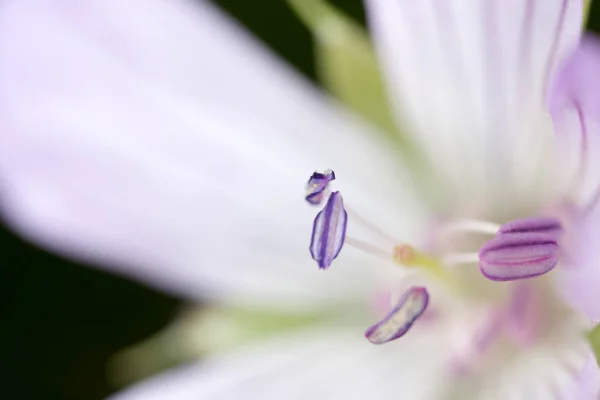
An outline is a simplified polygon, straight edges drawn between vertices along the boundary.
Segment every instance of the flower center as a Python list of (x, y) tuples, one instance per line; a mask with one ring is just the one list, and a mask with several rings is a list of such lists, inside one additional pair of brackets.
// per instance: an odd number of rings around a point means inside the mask
[[(436, 230), (437, 241), (451, 243), (456, 236), (473, 235), (489, 238), (476, 252), (461, 252), (442, 250), (440, 245), (426, 251), (421, 250), (407, 244), (400, 244), (356, 212), (345, 207), (342, 195), (336, 191), (329, 195), (323, 208), (317, 215), (314, 221), (310, 247), (311, 255), (321, 269), (328, 269), (345, 244), (385, 260), (407, 270), (417, 270), (452, 292), (467, 292), (466, 284), (454, 270), (460, 265), (478, 264), (481, 275), (491, 281), (518, 281), (543, 275), (550, 271), (557, 265), (560, 255), (559, 240), (564, 232), (559, 219), (547, 217), (532, 217), (514, 220), (499, 226), (492, 222), (470, 219), (456, 220), (445, 223)], [(365, 336), (373, 343), (382, 344), (402, 337), (425, 311), (429, 304), (429, 293), (426, 287), (411, 286), (397, 299), (383, 319), (368, 329)], [(329, 190), (329, 184), (336, 178), (332, 170), (321, 173), (315, 172), (308, 181), (306, 200), (312, 205), (321, 205)], [(349, 219), (376, 234), (385, 244), (375, 244), (347, 236), (346, 229)], [(501, 313), (504, 318), (512, 313), (510, 306)], [(493, 340), (489, 337), (484, 343)]]

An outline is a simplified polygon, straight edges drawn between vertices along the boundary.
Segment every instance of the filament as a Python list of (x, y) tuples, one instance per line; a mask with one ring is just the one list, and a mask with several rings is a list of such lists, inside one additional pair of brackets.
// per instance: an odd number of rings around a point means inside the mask
[(487, 221), (472, 219), (462, 219), (450, 223), (446, 225), (442, 228), (442, 235), (450, 235), (462, 233), (471, 233), (491, 235), (496, 235), (499, 229), (500, 229), (500, 225)]
[(453, 266), (469, 264), (479, 263), (479, 253), (451, 253), (445, 255), (441, 258), (443, 265)]
[(377, 246), (364, 241), (346, 236), (345, 239), (345, 243), (355, 248), (365, 252), (372, 255), (385, 259), (387, 261), (391, 261), (391, 252), (383, 249)]
[(365, 218), (361, 216), (355, 211), (346, 205), (345, 208), (348, 214), (350, 214), (353, 220), (354, 220), (365, 227), (385, 240), (393, 247), (397, 242), (394, 238), (383, 231), (371, 223)]

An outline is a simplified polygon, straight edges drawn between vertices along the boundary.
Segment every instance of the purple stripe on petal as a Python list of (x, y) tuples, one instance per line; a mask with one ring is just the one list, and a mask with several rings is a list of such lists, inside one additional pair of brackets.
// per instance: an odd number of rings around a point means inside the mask
[(583, 112), (582, 107), (579, 101), (573, 99), (572, 102), (577, 114), (580, 123), (581, 141), (581, 158), (585, 161), (587, 161), (588, 139), (588, 133), (587, 126), (584, 113)]
[[(586, 187), (593, 183), (594, 173), (589, 169), (591, 160), (597, 157), (597, 146), (590, 146), (589, 140), (597, 133), (597, 124), (600, 114), (600, 92), (592, 82), (598, 82), (600, 75), (600, 42), (597, 37), (587, 33), (580, 42), (578, 47), (562, 65), (552, 83), (552, 89), (549, 95), (549, 106), (558, 134), (562, 134), (569, 140), (576, 140), (577, 129), (564, 129), (570, 126), (562, 123), (569, 114), (575, 111), (580, 122), (581, 150), (577, 179)], [(600, 189), (594, 193), (590, 193), (589, 199), (583, 208), (587, 214), (600, 200)]]
[(536, 0), (527, 0), (525, 6), (525, 12), (521, 28), (520, 53), (519, 52), (520, 64), (520, 68), (519, 75), (520, 79), (519, 83), (522, 93), (529, 88), (529, 82), (531, 78), (531, 47), (532, 31), (535, 11), (536, 9)]
[(547, 273), (555, 267), (559, 258), (559, 246), (554, 236), (541, 233), (517, 233), (500, 235), (484, 244), (479, 251), (480, 269), (483, 275), (492, 280), (499, 281), (509, 281), (533, 277)]
[(556, 27), (552, 41), (550, 52), (546, 63), (546, 67), (544, 73), (544, 91), (543, 95), (546, 96), (547, 89), (550, 82), (549, 82), (554, 65), (557, 60), (556, 59), (559, 47), (565, 20), (568, 2), (568, 0), (563, 0), (562, 3), (560, 12), (558, 16)]
[(343, 199), (339, 192), (333, 192), (324, 208), (317, 215), (314, 221), (310, 247), (311, 256), (318, 264), (320, 269), (327, 269), (340, 252), (344, 242), (346, 230), (347, 218), (347, 214), (343, 205)]
[(335, 179), (335, 173), (331, 170), (326, 170), (324, 173), (314, 172), (310, 178), (307, 184), (307, 193), (305, 197), (306, 201), (313, 205), (317, 205), (321, 204), (325, 196), (325, 192), (328, 187), (329, 183)]
[(429, 295), (427, 291), (424, 287), (411, 287), (403, 294), (394, 307), (381, 321), (368, 328), (364, 335), (372, 344), (383, 344), (399, 338), (405, 334), (416, 320), (421, 316), (426, 309), (429, 301)]
[(525, 0), (525, 12), (521, 28), (520, 52), (519, 55), (522, 63), (528, 66), (527, 68), (522, 68), (521, 72), (529, 70), (529, 63), (531, 54), (531, 46), (532, 30), (536, 5), (536, 0)]
[(557, 239), (563, 234), (563, 229), (560, 221), (554, 218), (546, 217), (531, 217), (527, 218), (524, 218), (511, 221), (501, 226), (497, 235), (532, 233), (547, 234)]
[(528, 284), (521, 284), (521, 286), (517, 286), (512, 293), (511, 300), (509, 304), (508, 314), (512, 321), (519, 325), (525, 324), (527, 321), (527, 313), (528, 305), (532, 298), (533, 292), (532, 287)]

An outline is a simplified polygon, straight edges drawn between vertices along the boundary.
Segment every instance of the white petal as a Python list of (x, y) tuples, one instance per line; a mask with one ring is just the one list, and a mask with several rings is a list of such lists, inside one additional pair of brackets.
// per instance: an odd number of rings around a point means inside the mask
[(590, 355), (583, 370), (579, 373), (574, 386), (565, 398), (564, 400), (597, 400), (600, 395), (600, 369), (598, 368), (598, 364), (594, 356)]
[[(457, 192), (468, 193), (472, 197), (473, 190), (480, 192), (484, 180), (492, 183), (490, 190), (523, 174), (521, 162), (530, 161), (538, 140), (547, 140), (551, 135), (550, 125), (539, 125), (543, 119), (543, 101), (548, 76), (552, 74), (558, 61), (575, 46), (581, 29), (581, 0), (421, 0), (366, 0), (369, 19), (400, 118), (429, 153), (431, 158)], [(514, 146), (523, 148), (524, 155), (517, 153)], [(533, 136), (532, 131), (541, 131), (541, 137)]]
[(483, 325), (490, 322), (489, 308), (477, 304), (466, 304), (432, 293), (432, 305), (436, 307), (430, 317), (419, 319), (404, 337), (382, 346), (371, 345), (359, 332), (367, 326), (356, 319), (356, 323), (298, 331), (221, 359), (208, 360), (205, 364), (176, 370), (145, 382), (115, 397), (128, 400), (193, 399), (235, 399), (240, 398), (263, 399), (287, 398), (297, 399), (360, 399), (364, 398), (387, 399), (403, 398), (416, 400), (487, 399), (519, 400), (556, 398), (550, 396), (571, 390), (590, 353), (589, 346), (583, 336), (580, 317), (550, 297), (546, 300), (553, 303), (547, 305), (553, 315), (545, 317), (535, 341), (517, 343), (502, 326), (496, 326), (495, 339), (487, 346), (482, 343)]
[(305, 333), (294, 338), (282, 339), (244, 352), (169, 372), (116, 395), (114, 400), (181, 400), (204, 399), (208, 400), (259, 399), (263, 400), (278, 399), (380, 399), (423, 399), (441, 389), (435, 383), (440, 381), (442, 364), (440, 354), (443, 350), (441, 342), (435, 343), (432, 336), (425, 338), (411, 337), (412, 340), (398, 341), (385, 346), (375, 346), (351, 330), (333, 330), (314, 333)]
[[(116, 395), (114, 400), (124, 400), (261, 399), (342, 399), (346, 400), (370, 398), (383, 400), (390, 399), (432, 400), (467, 399), (481, 400), (504, 399), (511, 400), (546, 399), (572, 390), (587, 356), (585, 345), (572, 347), (573, 341), (548, 343), (518, 349), (513, 346), (499, 346), (487, 357), (487, 365), (475, 365), (472, 373), (461, 377), (450, 375), (450, 356), (455, 338), (448, 329), (431, 329), (426, 326), (421, 326), (400, 339), (382, 346), (374, 346), (356, 332), (356, 327), (301, 332), (264, 343), (243, 351), (207, 361), (203, 363), (173, 370), (141, 383)], [(466, 334), (465, 326), (453, 326)]]
[(323, 274), (312, 264), (308, 250), (312, 221), (317, 210), (307, 206), (302, 198), (306, 181), (314, 169), (334, 169), (347, 202), (385, 229), (400, 235), (409, 232), (417, 212), (403, 200), (407, 191), (397, 161), (386, 147), (369, 136), (370, 130), (336, 108), (207, 3), (181, 0), (100, 0), (88, 3), (76, 0), (10, 1), (0, 7), (0, 56), (4, 61), (0, 73), (0, 118), (0, 168), (2, 172), (2, 201), (4, 216), (25, 236), (63, 254), (96, 262), (149, 283), (193, 297), (236, 293), (234, 301), (265, 301), (278, 306), (306, 299), (316, 302), (334, 299), (353, 300), (370, 290), (368, 283), (352, 266)]

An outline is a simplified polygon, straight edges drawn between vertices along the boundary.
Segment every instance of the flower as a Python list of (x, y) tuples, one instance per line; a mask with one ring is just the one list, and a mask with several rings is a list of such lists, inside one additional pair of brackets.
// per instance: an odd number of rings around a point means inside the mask
[[(331, 323), (157, 378), (117, 396), (130, 399), (242, 398), (356, 398), (365, 396), (383, 398), (562, 398), (579, 393), (598, 396), (597, 371), (582, 333), (598, 315), (599, 277), (595, 263), (597, 177), (593, 175), (600, 103), (590, 83), (596, 80), (599, 51), (593, 39), (580, 40), (582, 3), (576, 0), (516, 1), (366, 1), (369, 19), (397, 115), (432, 167), (430, 177), (415, 183), (435, 187), (431, 197), (417, 197), (404, 163), (372, 126), (343, 110), (286, 68), (208, 4), (173, 0), (103, 1), (41, 0), (6, 3), (0, 11), (0, 39), (3, 129), (0, 138), (3, 214), (23, 235), (62, 254), (92, 262), (192, 298), (287, 310), (341, 310)], [(303, 204), (299, 186), (315, 168), (332, 168), (336, 177), (330, 210), (347, 210), (335, 231), (343, 233), (346, 247), (338, 253), (340, 241), (319, 241), (312, 252), (326, 272), (311, 267), (306, 245), (315, 209)], [(564, 233), (560, 236), (530, 236), (549, 229), (544, 220)], [(391, 314), (377, 302), (377, 295), (391, 295)], [(311, 198), (318, 204), (327, 193), (320, 186)], [(374, 324), (366, 331), (369, 342), (356, 333), (364, 323)], [(400, 324), (394, 323), (397, 310), (407, 313)]]

